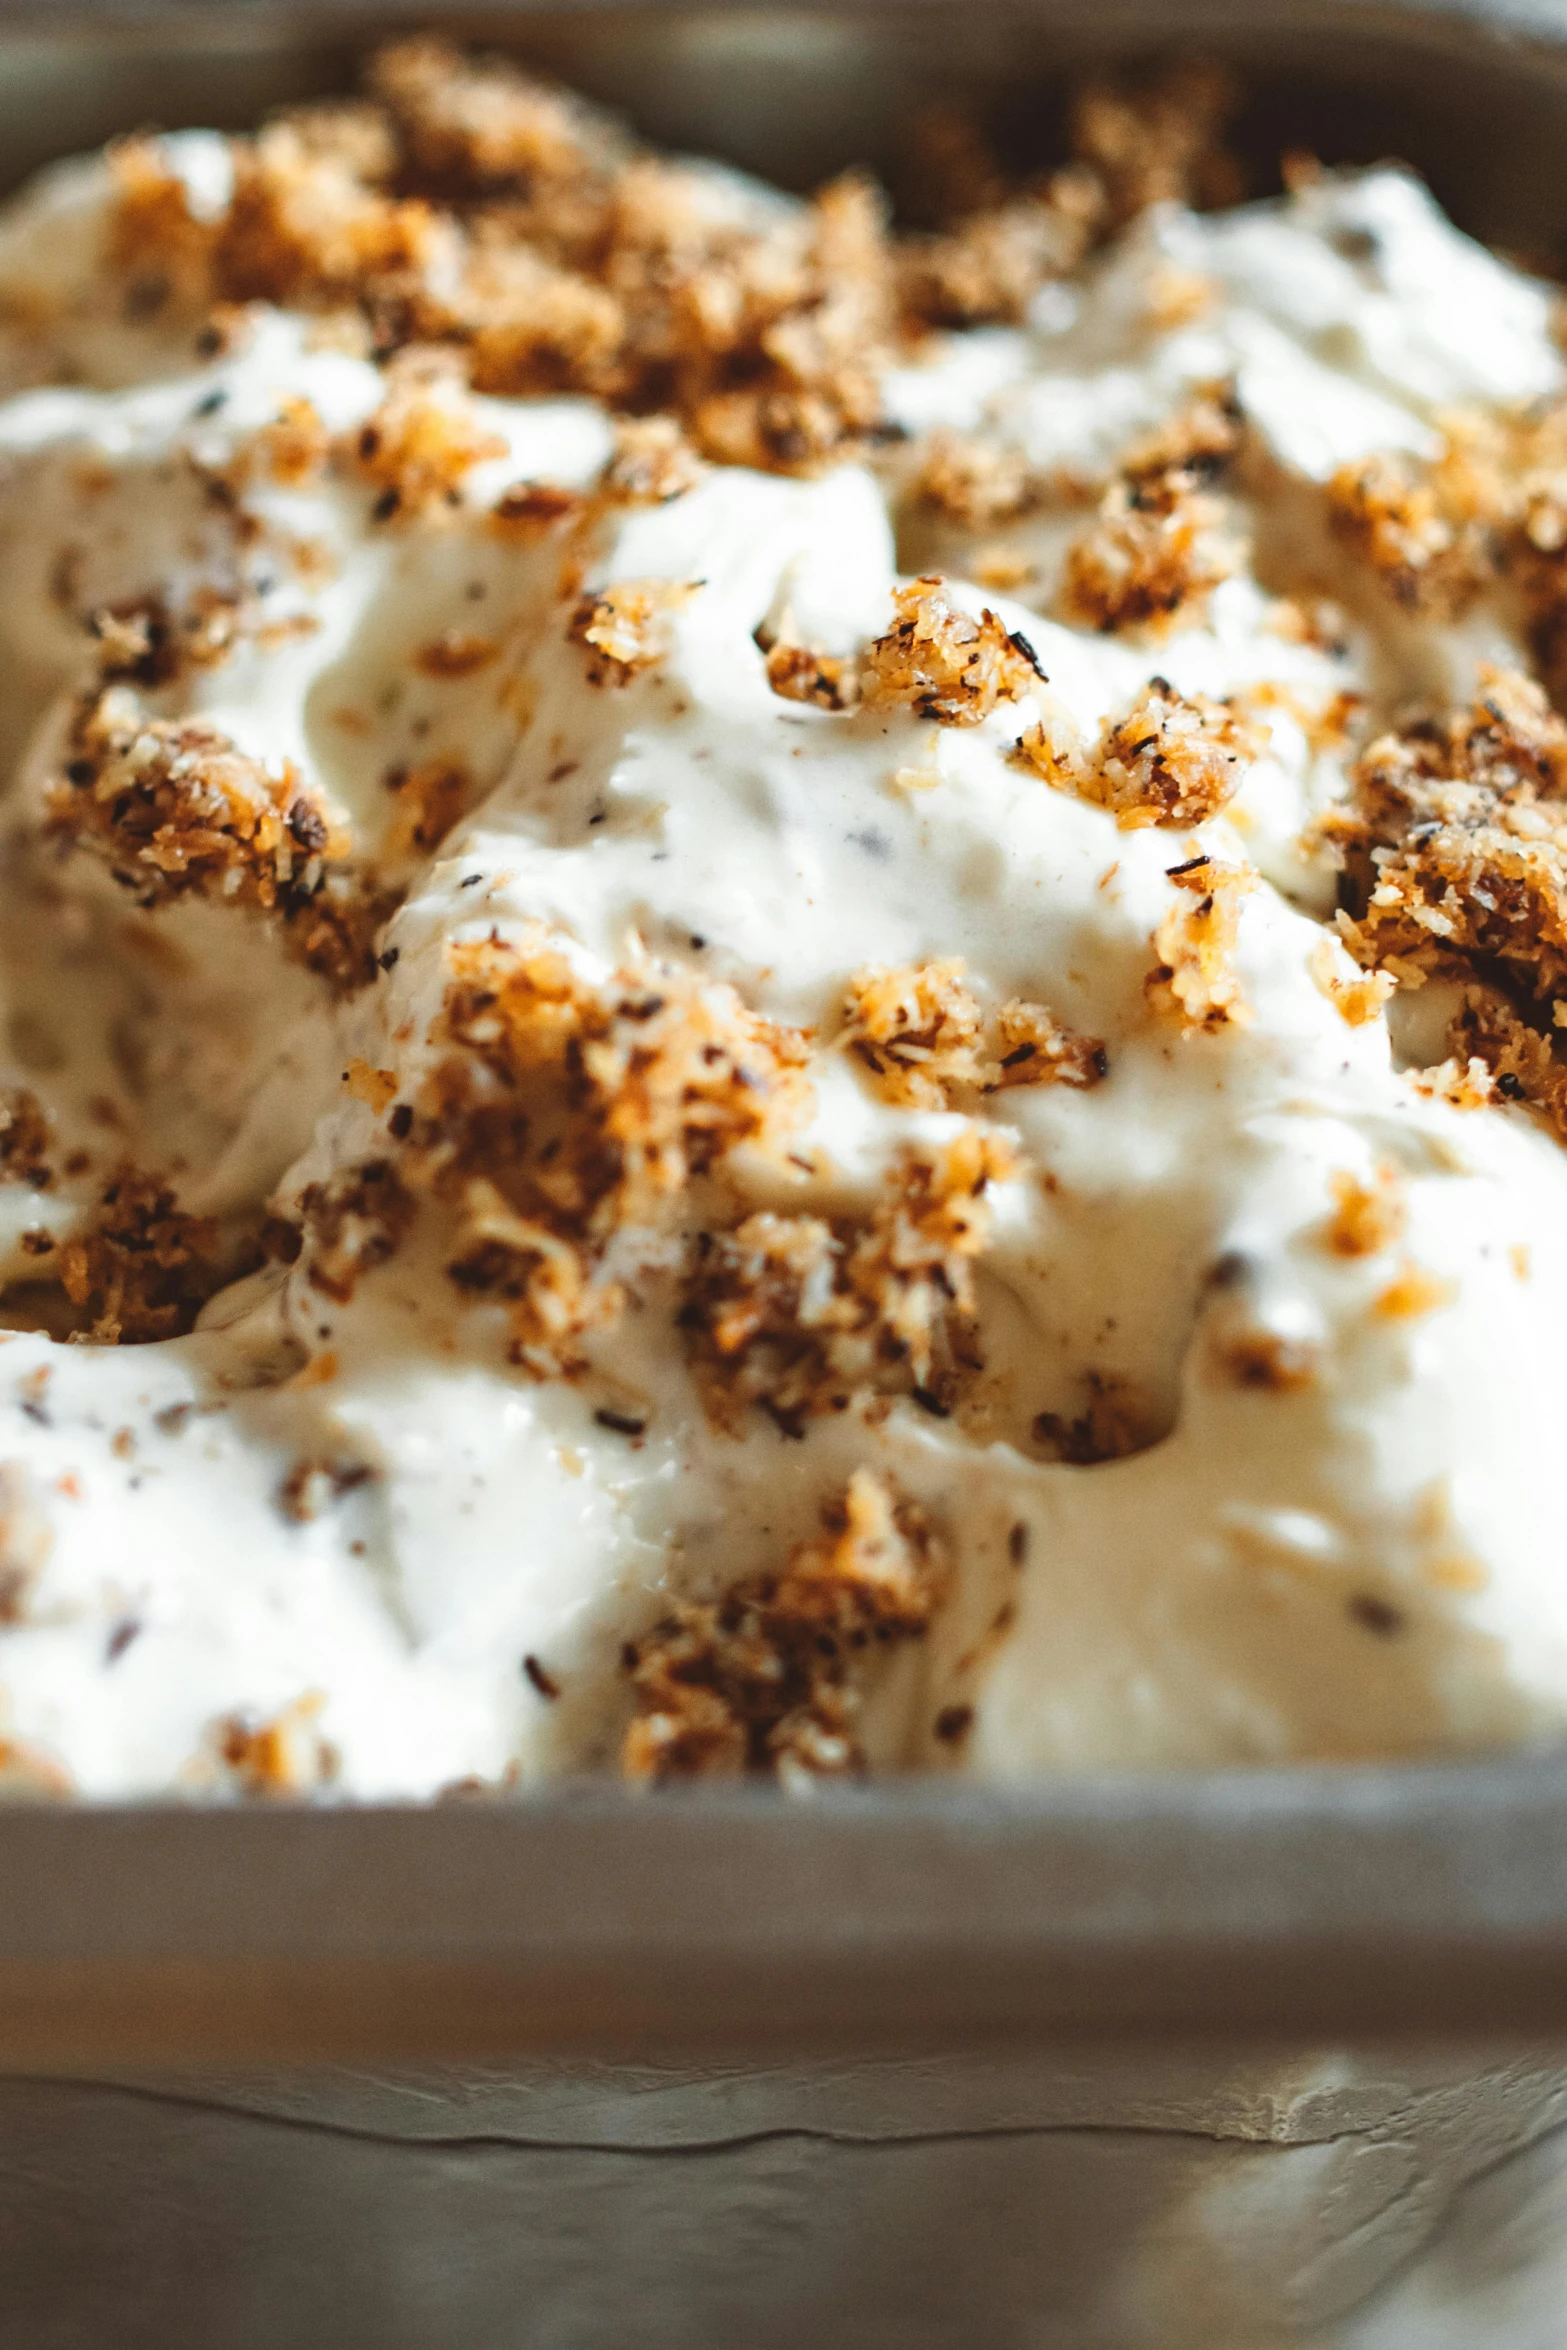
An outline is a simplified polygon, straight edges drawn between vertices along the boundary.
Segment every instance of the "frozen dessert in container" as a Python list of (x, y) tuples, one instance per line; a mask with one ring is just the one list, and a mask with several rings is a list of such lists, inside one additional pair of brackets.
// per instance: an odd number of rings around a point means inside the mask
[(949, 189), (947, 226), (897, 232), (862, 178), (794, 200), (724, 168), (649, 152), (605, 116), (517, 72), (414, 41), (380, 55), (361, 101), (296, 110), (249, 137), (146, 135), (45, 173), (0, 218), (0, 640), (7, 666), (0, 1070), (0, 1753), (24, 1791), (428, 1797), (606, 1767), (643, 1778), (926, 1768), (981, 1774), (1444, 1753), (1554, 1737), (1567, 1721), (1567, 1596), (1550, 1507), (1567, 1293), (1567, 830), (1567, 405), (1552, 290), (1461, 236), (1409, 173), (1289, 166), (1283, 195), (1237, 200), (1213, 76), (1081, 101), (1075, 162), (1012, 186), (955, 120), (931, 125), (926, 185)]

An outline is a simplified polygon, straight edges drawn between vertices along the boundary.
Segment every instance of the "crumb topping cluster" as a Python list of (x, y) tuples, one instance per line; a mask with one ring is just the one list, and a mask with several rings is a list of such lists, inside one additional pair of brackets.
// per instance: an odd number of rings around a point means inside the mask
[(1005, 1138), (970, 1125), (949, 1144), (907, 1146), (868, 1216), (836, 1218), (755, 1213), (730, 1231), (700, 1235), (680, 1317), (693, 1372), (710, 1418), (721, 1427), (737, 1427), (749, 1407), (761, 1408), (789, 1435), (822, 1413), (846, 1410), (858, 1394), (908, 1394), (943, 1416), (968, 1375), (980, 1367), (974, 1332), (974, 1270), (991, 1237), (989, 1187), (1014, 1172), (1014, 1153)]
[(1452, 1043), (1461, 1065), (1473, 1057), (1485, 1062), (1503, 1094), (1536, 1102), (1567, 1134), (1567, 1073), (1555, 1056), (1556, 1005), (1567, 1000), (1567, 731), (1538, 685), (1517, 672), (1485, 671), (1471, 707), (1419, 720), (1372, 743), (1354, 769), (1352, 808), (1327, 823), (1344, 859), (1350, 908), (1339, 917), (1343, 939), (1359, 963), (1413, 986), (1432, 976), (1464, 980), (1467, 991)]
[(884, 428), (878, 372), (900, 343), (932, 328), (1020, 318), (1039, 285), (1074, 268), (1089, 246), (1157, 194), (1216, 195), (1226, 176), (1214, 158), (1231, 95), (1214, 80), (1178, 73), (1140, 89), (1098, 89), (1082, 98), (1073, 124), (1078, 159), (1065, 170), (1012, 189), (993, 159), (944, 176), (942, 229), (894, 237), (879, 189), (850, 174), (798, 207), (720, 193), (699, 169), (650, 154), (592, 107), (500, 60), (473, 60), (433, 40), (411, 39), (380, 52), (361, 102), (299, 108), (232, 142), (233, 197), (214, 218), (200, 218), (152, 140), (127, 140), (113, 152), (119, 193), (112, 248), (144, 314), (263, 300), (357, 319), (377, 354), (437, 343), (459, 352), (477, 388), (503, 394), (582, 391), (620, 409), (678, 414), (703, 455), (769, 470), (802, 471), (869, 445)]
[(1094, 523), (1067, 551), (1061, 602), (1067, 616), (1103, 634), (1149, 628), (1162, 633), (1198, 620), (1212, 591), (1239, 570), (1244, 553), (1225, 503), (1214, 489), (1239, 447), (1240, 427), (1234, 404), (1224, 395), (1204, 395), (1178, 414), (1167, 428), (1129, 453), (1103, 493)]
[(683, 1602), (624, 1652), (624, 1665), (636, 1709), (623, 1746), (623, 1769), (633, 1779), (754, 1774), (844, 1776), (865, 1766), (855, 1724), (868, 1685), (884, 1666), (888, 1649), (919, 1639), (928, 1628), (944, 1582), (943, 1548), (921, 1510), (863, 1468), (824, 1513), (821, 1533), (796, 1545), (779, 1571), (739, 1579), (715, 1602)]
[(604, 1263), (618, 1234), (659, 1230), (678, 1199), (740, 1144), (774, 1151), (807, 1115), (811, 1102), (805, 1033), (750, 1013), (733, 989), (651, 960), (599, 984), (582, 976), (563, 947), (540, 928), (519, 943), (492, 936), (449, 949), (450, 980), (435, 1042), (443, 1051), (406, 1124), (402, 1162), (411, 1183), (450, 1202), (460, 1218), (460, 1243), (448, 1271), (460, 1288), (506, 1302), (515, 1360), (547, 1377), (572, 1367), (585, 1332), (620, 1309), (625, 1291)]
[(899, 1106), (938, 1110), (953, 1106), (953, 1095), (1053, 1082), (1089, 1087), (1107, 1074), (1108, 1060), (1100, 1040), (1071, 1035), (1041, 1006), (1013, 999), (999, 1008), (992, 1022), (964, 977), (964, 959), (955, 957), (900, 969), (871, 966), (854, 975), (845, 998), (841, 1040), (870, 1073), (882, 1097)]
[(1252, 867), (1227, 864), (1201, 854), (1167, 872), (1178, 893), (1156, 931), (1152, 943), (1158, 960), (1146, 983), (1147, 999), (1158, 1014), (1179, 1021), (1185, 1034), (1215, 1033), (1228, 1026), (1247, 1026), (1252, 1016), (1234, 960), (1241, 904), (1258, 880)]
[(1231, 701), (1217, 702), (1202, 694), (1183, 696), (1162, 677), (1153, 677), (1135, 707), (1119, 720), (1107, 720), (1093, 749), (1057, 739), (1058, 732), (1040, 721), (1020, 737), (1014, 757), (1053, 786), (1111, 811), (1124, 831), (1146, 827), (1189, 828), (1216, 817), (1231, 799), (1263, 745), (1260, 731)]
[(924, 576), (894, 591), (895, 620), (891, 628), (864, 648), (860, 668), (861, 695), (868, 708), (902, 708), (943, 725), (968, 726), (981, 724), (1000, 705), (1033, 690), (1044, 679), (1035, 653), (1025, 636), (1010, 630), (987, 607), (977, 620), (953, 603), (940, 576)]
[(153, 908), (190, 895), (278, 915), (291, 955), (344, 989), (363, 984), (374, 972), (369, 943), (386, 909), (367, 900), (362, 884), (344, 870), (351, 846), (347, 830), (290, 764), (275, 776), (212, 723), (196, 718), (168, 720), (150, 717), (132, 687), (115, 685), (90, 692), (77, 708), (62, 776), (50, 792), (47, 831), (56, 841), (97, 856), (139, 907)]

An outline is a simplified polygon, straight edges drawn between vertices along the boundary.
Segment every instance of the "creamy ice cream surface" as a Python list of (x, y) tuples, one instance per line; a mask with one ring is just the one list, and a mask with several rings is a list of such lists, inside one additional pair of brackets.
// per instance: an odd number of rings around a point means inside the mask
[(1406, 1755), (1555, 1737), (1567, 1721), (1567, 1578), (1550, 1497), (1567, 1301), (1567, 838), (1565, 381), (1548, 290), (1464, 239), (1402, 172), (1303, 177), (1285, 197), (1202, 212), (1094, 162), (901, 241), (852, 183), (800, 206), (711, 167), (658, 161), (557, 93), (414, 46), (380, 60), (369, 105), (293, 117), (249, 142), (188, 133), (57, 168), (0, 219), (0, 640), (6, 662), (0, 906), (0, 1776), (24, 1793), (434, 1796), (607, 1767), (646, 1777), (927, 1766), (984, 1773)]

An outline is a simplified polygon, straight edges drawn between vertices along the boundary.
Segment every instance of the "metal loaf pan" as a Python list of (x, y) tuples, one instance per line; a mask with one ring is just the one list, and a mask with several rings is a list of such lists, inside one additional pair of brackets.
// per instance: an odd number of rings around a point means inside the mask
[[(293, 2343), (294, 2350), (649, 2347), (1011, 2350), (1561, 2350), (1567, 2313), (1567, 1762), (1541, 1758), (1444, 1767), (1074, 1780), (1009, 1790), (892, 1783), (791, 1804), (747, 1791), (638, 1800), (613, 1787), (570, 1788), (502, 1808), (294, 1812), (0, 1810), (0, 2346)], [(0, 3), (0, 177), (143, 121), (245, 123), (272, 104), (346, 83), (356, 54), (396, 22), (434, 23), (515, 49), (624, 109), (655, 136), (803, 184), (851, 160), (886, 161), (914, 101), (963, 89), (993, 103), (1021, 148), (1047, 149), (1067, 85), (1088, 65), (1175, 46), (1234, 58), (1254, 95), (1246, 132), (1261, 157), (1295, 141), (1334, 159), (1405, 155), (1477, 234), (1538, 254), (1567, 245), (1567, 7), (1562, 0), (906, 0), (883, 7), (450, 7)]]

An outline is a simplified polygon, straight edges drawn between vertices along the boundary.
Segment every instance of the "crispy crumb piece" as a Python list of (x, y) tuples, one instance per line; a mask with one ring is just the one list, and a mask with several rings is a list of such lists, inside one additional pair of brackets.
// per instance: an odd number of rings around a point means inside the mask
[(928, 575), (894, 591), (895, 620), (892, 628), (865, 648), (860, 666), (863, 701), (871, 708), (901, 707), (945, 725), (978, 725), (999, 706), (1032, 691), (1043, 680), (1037, 659), (1026, 639), (1011, 631), (987, 608), (977, 621), (950, 601), (942, 578)]
[(1081, 1379), (1085, 1400), (1083, 1412), (1070, 1416), (1047, 1411), (1036, 1415), (1031, 1427), (1034, 1439), (1057, 1459), (1073, 1465), (1086, 1466), (1127, 1457), (1148, 1448), (1158, 1435), (1157, 1423), (1133, 1385), (1118, 1374), (1089, 1370)]
[(1105, 191), (1109, 219), (1117, 227), (1154, 203), (1172, 202), (1209, 207), (1237, 202), (1244, 189), (1239, 165), (1223, 144), (1224, 129), (1238, 108), (1241, 95), (1235, 77), (1224, 65), (1188, 60), (1141, 80), (1093, 84), (1079, 92), (1071, 111), (1073, 151), (1095, 171)]
[(278, 1490), (277, 1505), (281, 1514), (293, 1524), (311, 1523), (343, 1496), (370, 1481), (374, 1473), (364, 1462), (335, 1459), (305, 1459), (295, 1462)]
[(217, 1759), (233, 1791), (245, 1797), (274, 1799), (306, 1794), (331, 1783), (338, 1773), (341, 1758), (316, 1726), (327, 1702), (323, 1693), (310, 1691), (269, 1719), (260, 1720), (236, 1712), (214, 1725), (213, 1740)]
[(48, 1515), (37, 1496), (32, 1476), (24, 1461), (0, 1461), (0, 1630), (25, 1621), (32, 1592), (53, 1548), (53, 1529)]
[(301, 487), (313, 482), (326, 465), (331, 449), (331, 438), (314, 404), (303, 396), (289, 396), (281, 400), (277, 415), (257, 433), (252, 447), (260, 467), (272, 480), (284, 486)]
[(588, 681), (594, 685), (622, 687), (659, 664), (668, 650), (667, 615), (689, 600), (701, 583), (677, 583), (659, 578), (618, 582), (601, 591), (580, 598), (568, 627), (571, 640), (588, 649)]
[(1354, 959), (1367, 969), (1384, 968), (1409, 985), (1433, 976), (1468, 982), (1450, 1040), (1460, 1071), (1472, 1059), (1482, 1059), (1503, 1096), (1535, 1102), (1567, 1136), (1567, 1066), (1556, 1058), (1554, 1003), (1567, 989), (1567, 726), (1550, 708), (1539, 686), (1517, 673), (1483, 669), (1475, 703), (1444, 718), (1428, 718), (1372, 743), (1354, 769), (1352, 806), (1323, 827), (1347, 865), (1340, 933)]
[(449, 628), (414, 652), (414, 665), (424, 675), (443, 681), (466, 678), (493, 664), (502, 649), (495, 639), (483, 633), (455, 628)]
[(1330, 1253), (1349, 1258), (1378, 1254), (1393, 1244), (1404, 1228), (1407, 1210), (1390, 1169), (1380, 1170), (1374, 1183), (1366, 1185), (1344, 1170), (1336, 1171), (1329, 1176), (1329, 1190), (1335, 1202), (1334, 1212), (1321, 1229), (1321, 1243)]
[(1020, 449), (980, 434), (961, 434), (947, 427), (932, 433), (910, 485), (911, 501), (966, 530), (987, 530), (1022, 517), (1041, 501), (1047, 490)]
[(1070, 167), (1054, 174), (1043, 185), (978, 210), (943, 232), (909, 237), (899, 252), (898, 287), (906, 321), (920, 327), (956, 328), (1021, 322), (1035, 293), (1046, 282), (1069, 274), (1084, 256), (1103, 211), (1099, 185), (1091, 176)]
[(1400, 452), (1377, 452), (1339, 468), (1326, 492), (1330, 526), (1347, 549), (1374, 572), (1393, 599), (1412, 612), (1448, 621), (1460, 615), (1495, 573), (1482, 519), (1455, 509), (1454, 501), (1442, 495), (1442, 482), (1423, 461)]
[(113, 686), (88, 695), (78, 707), (62, 776), (49, 792), (47, 832), (99, 857), (140, 907), (155, 908), (187, 894), (279, 915), (293, 956), (346, 989), (372, 976), (368, 941), (385, 908), (371, 903), (343, 868), (351, 846), (347, 830), (287, 762), (277, 776), (203, 718), (151, 719), (130, 687)]
[(420, 1097), (403, 1158), (410, 1180), (451, 1202), (461, 1222), (450, 1278), (472, 1295), (493, 1295), (510, 1308), (513, 1359), (546, 1377), (574, 1364), (585, 1331), (618, 1311), (624, 1292), (603, 1261), (621, 1231), (656, 1231), (687, 1187), (741, 1144), (774, 1151), (810, 1111), (805, 1033), (751, 1014), (732, 988), (650, 960), (596, 983), (583, 978), (561, 945), (540, 928), (515, 944), (496, 937), (449, 948), (450, 981), (434, 1041), (446, 1051)]
[(341, 1171), (323, 1183), (309, 1185), (299, 1200), (304, 1252), (310, 1284), (339, 1304), (349, 1303), (363, 1275), (390, 1260), (412, 1227), (416, 1205), (389, 1160), (377, 1159)]
[(144, 1344), (181, 1334), (190, 1330), (201, 1307), (223, 1282), (217, 1224), (180, 1212), (173, 1191), (162, 1181), (125, 1166), (105, 1186), (87, 1230), (60, 1244), (51, 1268), (72, 1305), (83, 1316), (87, 1335), (100, 1344)]
[(742, 1578), (715, 1602), (682, 1602), (626, 1651), (625, 1666), (637, 1708), (621, 1756), (626, 1775), (643, 1780), (758, 1773), (782, 1777), (839, 1775), (863, 1769), (865, 1758), (854, 1725), (864, 1687), (887, 1648), (925, 1634), (947, 1578), (943, 1552), (921, 1510), (862, 1468), (824, 1513), (821, 1533), (796, 1545), (779, 1571)]
[(1453, 1303), (1458, 1295), (1457, 1284), (1434, 1275), (1412, 1261), (1407, 1261), (1396, 1276), (1377, 1296), (1372, 1311), (1379, 1320), (1400, 1321), (1421, 1318)]
[(770, 688), (781, 698), (837, 712), (850, 707), (858, 700), (859, 680), (852, 659), (780, 639), (765, 649), (765, 669)]
[(1122, 720), (1105, 722), (1098, 745), (1087, 753), (1071, 746), (1058, 747), (1043, 722), (1024, 733), (1016, 747), (1016, 758), (1053, 785), (1112, 811), (1121, 830), (1145, 827), (1189, 828), (1216, 816), (1233, 796), (1262, 747), (1260, 732), (1229, 702), (1215, 702), (1205, 695), (1183, 696), (1160, 677), (1152, 678), (1141, 701)]
[(581, 492), (542, 479), (511, 484), (500, 494), (488, 517), (489, 528), (501, 538), (530, 541), (579, 523), (588, 512), (588, 503)]
[(708, 470), (674, 418), (666, 415), (620, 418), (615, 425), (615, 447), (599, 478), (599, 495), (613, 505), (635, 507), (667, 504), (692, 490)]
[(948, 1144), (908, 1146), (869, 1215), (857, 1218), (750, 1216), (729, 1234), (701, 1236), (680, 1317), (696, 1382), (714, 1425), (735, 1429), (753, 1404), (793, 1435), (813, 1416), (845, 1408), (857, 1393), (913, 1393), (943, 1404), (973, 1367), (974, 1268), (990, 1237), (989, 1186), (1012, 1173), (1012, 1153), (1004, 1139), (972, 1125)]
[(398, 1079), (393, 1071), (374, 1067), (362, 1058), (352, 1059), (344, 1075), (344, 1082), (353, 1097), (365, 1103), (377, 1116), (381, 1115), (395, 1098), (398, 1088)]
[(387, 771), (384, 782), (397, 799), (392, 820), (379, 852), (380, 866), (395, 871), (430, 855), (445, 839), (472, 804), (476, 795), (475, 781), (465, 761), (446, 755), (440, 755), (409, 767), (399, 765)]
[(1255, 884), (1257, 876), (1251, 867), (1225, 865), (1204, 855), (1170, 871), (1167, 878), (1196, 901), (1189, 905), (1174, 901), (1151, 941), (1159, 960), (1144, 986), (1150, 1003), (1160, 1014), (1181, 1020), (1185, 1035), (1250, 1024), (1251, 1017), (1234, 964), (1241, 902)]
[(1213, 490), (1240, 443), (1239, 417), (1227, 392), (1207, 392), (1194, 399), (1159, 432), (1129, 454), (1103, 494), (1094, 524), (1067, 551), (1061, 598), (1068, 616), (1105, 634), (1143, 628), (1163, 633), (1198, 618), (1212, 591), (1239, 568), (1244, 550), (1230, 527), (1226, 506)]
[(947, 958), (914, 968), (868, 967), (855, 975), (846, 994), (841, 1039), (871, 1073), (884, 1097), (901, 1106), (929, 1109), (949, 1108), (953, 1091), (985, 1090), (1059, 1081), (1081, 1086), (1096, 1084), (1108, 1068), (1102, 1044), (1064, 1031), (1044, 1007), (1014, 1000), (1004, 1005), (989, 1025), (978, 999), (964, 982), (962, 958)]
[(383, 402), (352, 438), (352, 456), (358, 470), (381, 494), (375, 509), (377, 519), (415, 518), (458, 497), (462, 481), (477, 463), (507, 454), (507, 441), (482, 426), (447, 353), (409, 350), (392, 365)]
[(1381, 1016), (1397, 985), (1396, 977), (1390, 971), (1376, 970), (1350, 975), (1343, 969), (1343, 950), (1337, 941), (1325, 937), (1317, 943), (1308, 959), (1308, 969), (1316, 986), (1350, 1027), (1360, 1027)]
[(23, 1184), (35, 1190), (49, 1189), (55, 1179), (49, 1158), (51, 1139), (49, 1120), (35, 1094), (24, 1088), (0, 1088), (0, 1184)]

